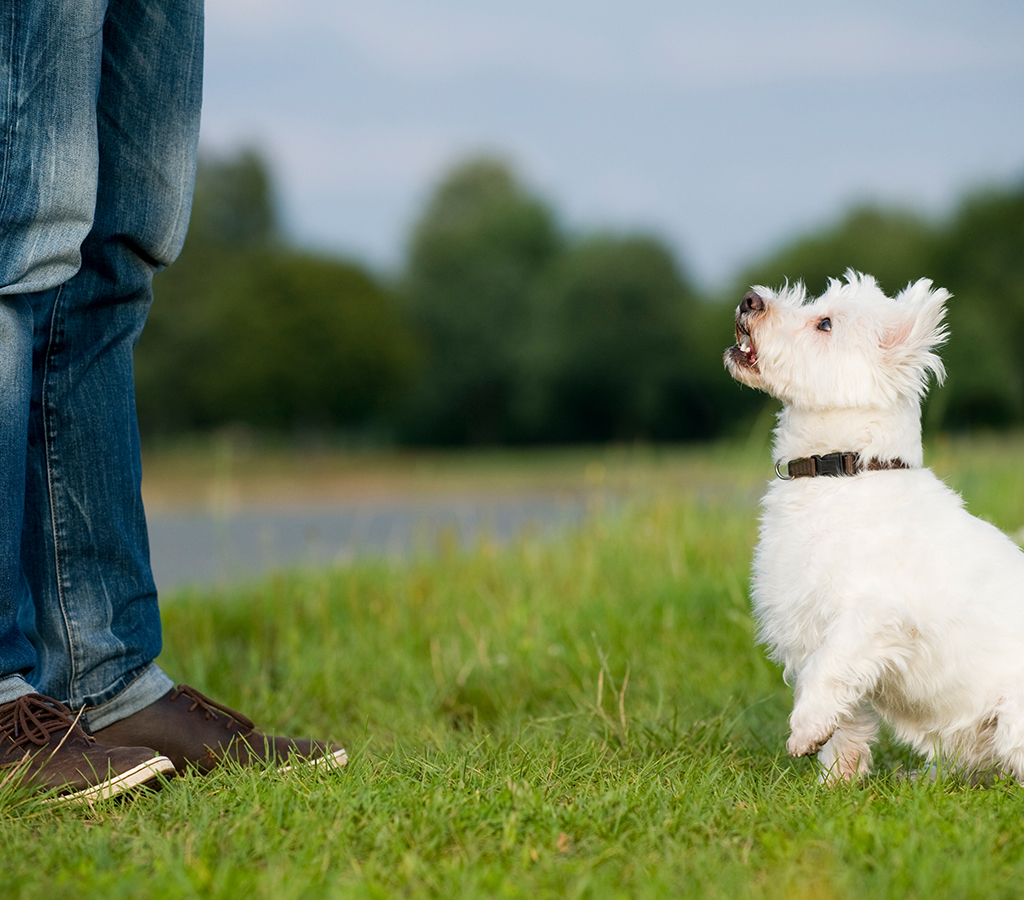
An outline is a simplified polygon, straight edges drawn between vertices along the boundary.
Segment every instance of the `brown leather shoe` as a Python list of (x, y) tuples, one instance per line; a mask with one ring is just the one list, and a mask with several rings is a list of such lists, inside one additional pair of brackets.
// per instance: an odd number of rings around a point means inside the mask
[(322, 764), (342, 767), (347, 761), (347, 755), (342, 747), (306, 740), (296, 740), (265, 735), (256, 730), (254, 723), (241, 714), (215, 702), (189, 686), (179, 685), (159, 700), (138, 712), (95, 732), (93, 737), (102, 744), (142, 743), (153, 746), (170, 759), (179, 773), (191, 767), (205, 773), (214, 769), (226, 758), (243, 765), (274, 765), (282, 772), (301, 765)]
[(56, 802), (79, 800), (86, 801), (113, 796), (157, 780), (162, 775), (173, 774), (174, 768), (170, 760), (145, 747), (100, 746), (76, 723), (70, 710), (57, 701), (39, 694), (28, 694), (0, 706), (0, 783), (6, 783), (8, 779), (20, 779), (21, 783), (39, 790), (57, 790)]

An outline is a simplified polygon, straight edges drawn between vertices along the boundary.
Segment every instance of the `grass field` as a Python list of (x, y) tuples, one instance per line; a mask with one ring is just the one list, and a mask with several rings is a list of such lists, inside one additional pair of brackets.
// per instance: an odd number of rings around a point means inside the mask
[[(821, 788), (812, 762), (783, 755), (790, 692), (754, 643), (745, 585), (756, 528), (754, 494), (768, 473), (767, 457), (740, 447), (697, 451), (437, 457), (414, 477), (394, 458), (374, 478), (454, 490), (461, 474), (480, 485), (598, 483), (618, 499), (605, 509), (599, 491), (588, 523), (558, 540), (527, 538), (505, 548), (483, 542), (470, 553), (442, 543), (436, 552), (404, 564), (357, 563), (335, 571), (283, 574), (236, 591), (180, 594), (164, 603), (166, 670), (270, 726), (342, 740), (352, 759), (342, 774), (223, 771), (207, 778), (184, 777), (129, 801), (55, 810), (8, 787), (0, 789), (3, 896), (26, 898), (586, 897), (893, 897), (1018, 898), (1024, 891), (1024, 794), (1011, 783), (973, 790), (951, 776), (914, 782), (900, 775), (915, 761), (884, 735), (876, 774), (856, 786)], [(995, 439), (936, 443), (928, 457), (977, 511), (1011, 532), (1024, 526), (1024, 439)], [(252, 459), (229, 477), (210, 463), (216, 484), (281, 480), (295, 465)], [(151, 464), (169, 480), (179, 462), (169, 457)]]

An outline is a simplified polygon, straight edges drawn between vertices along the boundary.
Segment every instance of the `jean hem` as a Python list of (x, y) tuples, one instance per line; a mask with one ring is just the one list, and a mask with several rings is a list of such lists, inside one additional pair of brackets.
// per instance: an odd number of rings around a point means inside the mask
[(174, 683), (155, 663), (151, 663), (125, 688), (110, 699), (100, 704), (86, 709), (82, 717), (86, 730), (93, 733), (133, 714), (154, 703), (175, 687)]
[(12, 702), (22, 696), (29, 694), (36, 693), (36, 691), (26, 679), (20, 675), (13, 675), (0, 679), (0, 705)]

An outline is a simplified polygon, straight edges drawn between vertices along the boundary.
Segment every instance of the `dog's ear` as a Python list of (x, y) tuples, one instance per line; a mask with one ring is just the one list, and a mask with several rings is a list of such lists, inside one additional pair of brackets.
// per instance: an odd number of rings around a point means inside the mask
[(948, 339), (948, 332), (944, 323), (945, 304), (951, 295), (943, 288), (933, 289), (931, 280), (922, 279), (910, 285), (895, 298), (897, 320), (882, 334), (882, 346), (890, 363), (908, 378), (907, 386), (919, 394), (924, 392), (929, 372), (941, 384), (945, 377), (945, 369), (941, 359), (934, 351)]

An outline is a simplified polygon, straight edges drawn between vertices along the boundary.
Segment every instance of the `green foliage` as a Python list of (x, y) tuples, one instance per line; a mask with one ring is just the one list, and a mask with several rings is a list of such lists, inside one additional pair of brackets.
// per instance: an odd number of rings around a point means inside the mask
[(441, 181), (414, 230), (403, 288), (404, 306), (423, 349), (424, 364), (403, 414), (403, 432), (408, 441), (436, 443), (496, 443), (514, 438), (516, 430), (512, 410), (519, 372), (515, 353), (529, 330), (529, 298), (542, 271), (557, 252), (560, 239), (550, 210), (517, 183), (509, 168), (496, 160), (482, 159), (461, 164)]
[(349, 262), (292, 250), (278, 241), (268, 173), (257, 158), (244, 152), (238, 159), (201, 164), (196, 203), (188, 241), (179, 261), (156, 279), (155, 302), (136, 357), (136, 376), (140, 424), (145, 431), (162, 433), (210, 428), (233, 423), (287, 431), (361, 424), (380, 417), (406, 390), (417, 348), (389, 295), (364, 269)]
[(531, 338), (523, 352), (524, 414), (534, 435), (557, 441), (593, 441), (634, 439), (641, 437), (703, 437), (700, 411), (688, 408), (692, 337), (687, 330), (687, 319), (695, 304), (693, 289), (685, 282), (668, 250), (652, 237), (604, 235), (586, 238), (560, 254), (542, 278), (535, 295)]
[(269, 169), (260, 155), (253, 149), (242, 149), (236, 155), (224, 158), (204, 157), (197, 168), (195, 193), (189, 228), (190, 243), (205, 249), (249, 250), (279, 242), (281, 238), (277, 211)]
[(695, 375), (695, 344), (688, 320), (696, 319), (694, 293), (665, 246), (649, 236), (601, 234), (574, 241), (560, 233), (548, 208), (519, 184), (508, 165), (483, 158), (460, 164), (441, 182), (415, 229), (403, 294), (427, 361), (403, 418), (406, 439), (450, 444), (522, 441), (588, 441), (706, 436), (713, 432), (714, 410)]
[(751, 284), (777, 286), (787, 281), (802, 281), (813, 296), (824, 292), (830, 278), (840, 278), (848, 268), (872, 274), (887, 293), (894, 294), (921, 277), (930, 277), (935, 241), (935, 229), (912, 212), (861, 206), (853, 210), (833, 226), (789, 243), (778, 252), (744, 272), (734, 291), (741, 296)]
[(1024, 425), (1024, 363), (1013, 343), (1024, 322), (1024, 184), (971, 196), (944, 221), (928, 221), (910, 211), (865, 205), (749, 267), (723, 298), (701, 298), (664, 243), (644, 234), (566, 235), (549, 205), (521, 183), (509, 164), (490, 158), (469, 159), (453, 167), (437, 184), (411, 234), (407, 260), (392, 289), (354, 263), (294, 250), (281, 235), (269, 170), (257, 153), (245, 150), (230, 158), (201, 160), (190, 234), (181, 259), (156, 281), (157, 298), (136, 357), (141, 427), (150, 434), (202, 430), (238, 422), (276, 431), (363, 429), (407, 443), (444, 445), (691, 439), (760, 432), (775, 402), (733, 383), (724, 372), (720, 355), (730, 341), (732, 309), (749, 285), (801, 280), (815, 294), (850, 268), (873, 274), (890, 295), (923, 276), (950, 290), (951, 340), (943, 353), (950, 379), (926, 401), (927, 430)]
[(934, 254), (934, 279), (955, 294), (948, 307), (952, 338), (944, 352), (950, 381), (943, 391), (933, 417), (949, 427), (993, 426), (1002, 427), (1024, 423), (1024, 358), (1016, 345), (1016, 337), (1024, 327), (1024, 181), (1011, 190), (985, 192), (966, 198), (938, 240)]

